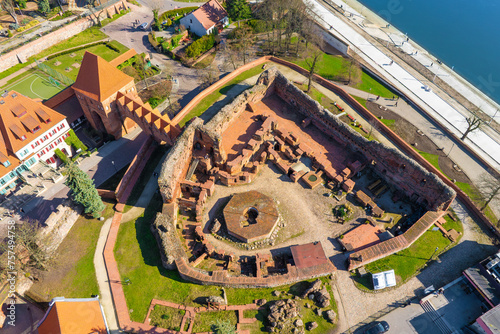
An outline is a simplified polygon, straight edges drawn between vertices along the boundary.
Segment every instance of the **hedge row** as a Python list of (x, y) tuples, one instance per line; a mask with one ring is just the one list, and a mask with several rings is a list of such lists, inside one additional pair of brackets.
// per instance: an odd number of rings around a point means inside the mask
[(159, 23), (160, 23), (164, 21), (168, 18), (180, 15), (183, 15), (197, 9), (199, 7), (195, 6), (193, 7), (188, 7), (171, 10), (165, 12), (158, 16), (160, 17), (158, 19)]
[(28, 23), (24, 26), (20, 27), (16, 29), (17, 32), (21, 32), (30, 28), (38, 24), (39, 22), (39, 21), (35, 19), (36, 20), (33, 20)]
[(112, 50), (116, 52), (120, 52), (120, 50), (116, 47), (108, 42), (104, 41), (101, 41), (97, 42), (82, 46), (62, 51), (48, 56), (47, 59), (48, 60), (67, 54), (71, 53), (97, 45), (105, 45)]
[(189, 46), (186, 49), (186, 56), (190, 58), (194, 58), (205, 52), (209, 50), (214, 46), (215, 42), (215, 36), (212, 34), (208, 34), (210, 35), (206, 35), (199, 39), (195, 41)]
[(69, 136), (65, 139), (66, 144), (70, 145), (71, 146), (76, 150), (81, 149), (81, 151), (87, 151), (88, 148), (86, 147), (76, 135), (74, 131), (72, 129), (68, 131)]

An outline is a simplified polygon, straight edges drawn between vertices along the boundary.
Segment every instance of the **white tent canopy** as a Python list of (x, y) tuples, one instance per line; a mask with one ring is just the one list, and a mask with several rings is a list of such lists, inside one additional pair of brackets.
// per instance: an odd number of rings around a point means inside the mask
[(394, 270), (388, 270), (390, 271), (386, 271), (378, 273), (372, 274), (373, 285), (375, 290), (378, 290), (397, 285), (396, 284), (396, 280)]

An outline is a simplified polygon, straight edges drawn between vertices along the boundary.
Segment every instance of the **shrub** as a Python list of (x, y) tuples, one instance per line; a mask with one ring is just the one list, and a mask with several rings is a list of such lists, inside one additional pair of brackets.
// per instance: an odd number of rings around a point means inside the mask
[(12, 30), (8, 30), (8, 36), (9, 38), (13, 36), (12, 32), (10, 31)]
[(17, 2), (18, 4), (21, 9), (25, 9), (26, 7), (26, 2), (28, 1), (24, 0), (17, 0)]
[(28, 18), (24, 18), (21, 22), (22, 25), (25, 25), (29, 23), (29, 19)]
[(9, 29), (12, 30), (17, 30), (19, 27), (19, 25), (14, 23), (12, 23), (9, 25)]
[(55, 155), (65, 164), (67, 164), (69, 161), (68, 157), (58, 148), (57, 147), (54, 151)]
[(209, 50), (213, 47), (215, 43), (215, 39), (214, 35), (210, 34), (211, 35), (206, 35), (199, 39), (193, 42), (190, 46), (186, 48), (186, 53), (187, 57), (192, 58), (194, 58), (205, 52)]
[(68, 133), (69, 135), (65, 140), (66, 143), (71, 146), (76, 150), (81, 149), (82, 151), (86, 151), (88, 149), (87, 148), (80, 140), (76, 135), (74, 131), (71, 128)]
[(192, 11), (197, 9), (198, 7), (194, 6), (196, 7), (188, 7), (171, 10), (164, 12), (163, 13), (159, 15), (158, 20), (160, 22), (164, 22), (168, 18), (186, 14), (186, 13), (190, 13)]

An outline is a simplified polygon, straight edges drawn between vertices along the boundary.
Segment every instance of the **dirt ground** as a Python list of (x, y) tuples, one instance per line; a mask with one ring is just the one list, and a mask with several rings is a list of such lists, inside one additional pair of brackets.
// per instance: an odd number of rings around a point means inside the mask
[(394, 125), (389, 127), (408, 143), (415, 147), (417, 149), (421, 151), (437, 155), (439, 156), (438, 163), (445, 175), (459, 182), (471, 183), (470, 179), (462, 172), (455, 169), (453, 161), (447, 157), (445, 153), (438, 147), (425, 135), (421, 135), (417, 132), (418, 128), (394, 112), (371, 101), (367, 101), (367, 106), (368, 110), (378, 117), (383, 117), (383, 119), (390, 119), (395, 120)]

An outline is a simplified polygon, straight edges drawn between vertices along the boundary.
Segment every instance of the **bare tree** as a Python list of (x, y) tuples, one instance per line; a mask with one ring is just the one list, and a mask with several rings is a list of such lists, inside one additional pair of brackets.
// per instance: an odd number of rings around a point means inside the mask
[[(39, 222), (35, 220), (27, 220), (15, 225), (15, 244), (17, 256), (22, 268), (30, 267), (45, 270), (48, 262), (48, 255), (40, 239), (38, 231), (40, 226)], [(9, 243), (2, 243), (2, 251), (9, 249), (10, 245)]]
[(468, 126), (466, 130), (463, 135), (462, 134), (461, 140), (464, 140), (470, 132), (472, 132), (479, 128), (482, 124), (482, 120), (479, 118), (475, 116), (470, 116), (472, 117), (466, 118), (466, 119)]
[(10, 16), (14, 19), (15, 23), (15, 24), (19, 25), (19, 24), (16, 12), (15, 11), (16, 4), (15, 4), (14, 0), (1, 0), (0, 5), (3, 10), (7, 11)]
[(492, 200), (496, 198), (500, 199), (500, 178), (492, 175), (488, 173), (485, 173), (480, 176), (480, 179), (477, 184), (478, 189), (485, 201), (483, 205), (480, 209), (482, 211), (487, 207)]
[(215, 65), (212, 65), (202, 70), (202, 72), (200, 76), (201, 86), (202, 88), (206, 88), (214, 83), (219, 80), (220, 73), (218, 69)]
[(309, 38), (310, 42), (311, 42), (306, 53), (305, 57), (305, 61), (309, 71), (308, 76), (308, 86), (307, 93), (309, 93), (311, 89), (312, 81), (314, 75), (318, 65), (322, 59), (323, 53), (320, 47), (323, 41), (320, 32), (316, 30), (316, 34), (311, 35)]
[(104, 8), (103, 8), (99, 11), (95, 9), (101, 5), (101, 4), (100, 0), (87, 0), (89, 10), (91, 11), (92, 15), (89, 16), (93, 19), (94, 18), (95, 18), (98, 26), (102, 26), (101, 17), (102, 13), (104, 12)]

